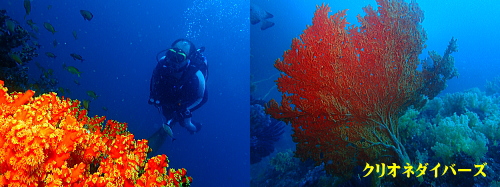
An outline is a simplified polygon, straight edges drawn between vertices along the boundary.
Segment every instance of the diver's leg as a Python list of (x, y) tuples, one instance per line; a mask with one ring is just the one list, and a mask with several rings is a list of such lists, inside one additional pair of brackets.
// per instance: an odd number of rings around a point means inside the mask
[(191, 120), (191, 118), (185, 118), (180, 122), (182, 126), (186, 128), (191, 134), (193, 134), (201, 130), (202, 124)]
[(197, 131), (196, 126), (192, 124), (190, 116), (189, 118), (184, 118), (181, 123), (182, 123), (182, 127), (183, 125), (187, 130), (191, 132), (195, 132)]
[(156, 155), (157, 153), (157, 152), (163, 144), (167, 138), (167, 133), (163, 128), (159, 128), (152, 136), (147, 139), (149, 143), (148, 146), (153, 150), (149, 153), (148, 154), (148, 158), (149, 158)]
[(172, 138), (172, 142), (174, 139), (172, 131), (170, 127), (173, 123), (172, 122), (173, 116), (171, 110), (170, 113), (166, 111), (164, 107), (158, 107), (159, 113), (160, 111), (162, 121), (163, 123), (161, 127), (150, 137), (147, 139), (149, 143), (149, 145), (152, 150), (153, 151), (148, 154), (148, 157), (154, 156), (164, 143), (166, 139), (170, 136)]

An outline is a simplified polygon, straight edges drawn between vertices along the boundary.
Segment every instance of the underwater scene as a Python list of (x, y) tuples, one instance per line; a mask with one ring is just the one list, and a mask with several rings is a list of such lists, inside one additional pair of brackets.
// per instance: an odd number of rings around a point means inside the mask
[[(1, 0), (0, 5), (0, 148), (0, 186), (204, 186), (248, 186), (250, 181), (249, 126), (249, 69), (250, 43), (249, 2), (240, 0), (137, 1), (64, 1), (42, 0)], [(167, 88), (158, 80), (165, 80), (174, 76), (177, 81)], [(173, 91), (178, 95), (168, 95)]]
[(251, 72), (250, 85), (250, 160), (251, 186), (471, 186), (500, 186), (500, 144), (500, 59), (494, 49), (500, 39), (497, 34), (500, 3), (493, 1), (431, 1), (375, 0), (353, 1), (283, 1), (252, 0), (250, 6), (251, 34), (250, 51)]
[(111, 1), (2, 0), (0, 7), (0, 186), (305, 186), (500, 186), (500, 64), (495, 45), (500, 42), (498, 35), (500, 3), (493, 1), (365, 0), (361, 1), (277, 0), (261, 0)]

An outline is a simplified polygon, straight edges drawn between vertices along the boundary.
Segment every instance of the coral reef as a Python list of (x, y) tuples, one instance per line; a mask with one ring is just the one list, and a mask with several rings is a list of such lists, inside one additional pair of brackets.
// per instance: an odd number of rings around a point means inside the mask
[(423, 71), (422, 70), (424, 85), (419, 92), (425, 95), (430, 99), (432, 99), (436, 96), (443, 90), (447, 87), (446, 81), (454, 77), (458, 77), (459, 75), (457, 69), (454, 65), (454, 59), (451, 53), (458, 51), (458, 47), (456, 43), (456, 39), (452, 38), (449, 43), (448, 47), (445, 51), (443, 58), (435, 51), (428, 51), (429, 58), (422, 61)]
[(333, 186), (338, 179), (327, 174), (324, 169), (324, 165), (314, 166), (314, 162), (310, 160), (301, 163), (300, 159), (293, 157), (294, 153), (290, 150), (278, 153), (271, 159), (270, 163), (264, 171), (251, 180), (251, 186), (268, 186), (279, 187), (296, 186), (300, 187), (327, 186)]
[(497, 183), (492, 181), (499, 181), (500, 176), (496, 170), (500, 169), (500, 158), (498, 154), (500, 151), (499, 143), (500, 137), (500, 97), (487, 94), (475, 88), (460, 92), (448, 94), (429, 100), (425, 106), (420, 110), (410, 109), (399, 119), (404, 145), (408, 148), (409, 156), (419, 163), (428, 163), (433, 166), (438, 163), (450, 165), (455, 163), (457, 167), (469, 167), (486, 162), (488, 164), (485, 168), (486, 177), (474, 177), (466, 173), (454, 175), (448, 175), (436, 178), (432, 177), (424, 177), (425, 182), (431, 184), (447, 184), (453, 186), (473, 186), (474, 184), (485, 186), (496, 184)]
[(31, 42), (31, 34), (16, 21), (7, 16), (7, 10), (0, 10), (0, 80), (4, 80), (7, 87), (9, 87), (11, 91), (24, 91), (28, 86), (28, 78), (27, 73), (28, 69), (24, 66), (39, 54), (35, 51), (41, 46), (35, 42)]
[(486, 93), (487, 95), (500, 94), (500, 76), (496, 76), (492, 81), (487, 81), (487, 83), (485, 87), (486, 89)]
[[(442, 166), (455, 164), (455, 168), (473, 169), (471, 173), (458, 172), (454, 176), (449, 169), (447, 174), (440, 175), (436, 178), (428, 171), (432, 168), (428, 167), (426, 175), (411, 180), (401, 177), (401, 172), (394, 180), (390, 177), (384, 177), (376, 179), (368, 177), (358, 177), (366, 174), (360, 166), (355, 167), (353, 175), (346, 179), (342, 179), (335, 175), (331, 176), (320, 172), (324, 165), (314, 166), (314, 162), (308, 160), (301, 162), (294, 155), (293, 151), (279, 152), (270, 160), (266, 170), (252, 178), (252, 185), (258, 186), (367, 186), (375, 184), (382, 186), (397, 186), (399, 180), (407, 186), (498, 186), (500, 179), (500, 174), (496, 171), (500, 170), (500, 147), (499, 143), (500, 137), (500, 97), (486, 93), (474, 88), (465, 91), (438, 96), (427, 102), (421, 109), (409, 108), (398, 120), (402, 142), (407, 149), (409, 156), (413, 161), (411, 165), (415, 168), (421, 163), (429, 163), (430, 166), (435, 166), (438, 162)], [(478, 171), (473, 165), (488, 163), (484, 169), (485, 176), (472, 176)], [(442, 167), (439, 173), (443, 172)]]
[(250, 161), (252, 165), (253, 164), (260, 162), (262, 158), (267, 156), (271, 154), (274, 150), (274, 143), (278, 141), (284, 132), (284, 127), (286, 126), (282, 122), (270, 117), (269, 115), (265, 113), (263, 104), (266, 101), (251, 99), (250, 122), (250, 149), (251, 157)]
[(269, 165), (273, 166), (274, 170), (281, 172), (286, 172), (290, 170), (293, 170), (296, 166), (297, 159), (293, 157), (293, 153), (289, 150), (288, 151), (282, 152), (277, 153), (270, 161)]
[(426, 34), (420, 24), (423, 20), (423, 13), (416, 2), (407, 3), (401, 0), (376, 0), (379, 6), (377, 10), (370, 6), (364, 7), (365, 17), (358, 16), (359, 25), (348, 25), (346, 18), (346, 10), (330, 15), (330, 8), (324, 5), (318, 6), (311, 25), (306, 28), (299, 38), (293, 38), (290, 50), (284, 51), (283, 60), (278, 59), (275, 63), (275, 67), (282, 72), (281, 77), (277, 79), (278, 90), (283, 93), (280, 106), (276, 101), (271, 101), (266, 111), (273, 117), (292, 124), (294, 130), (293, 139), (296, 143), (296, 155), (303, 160), (312, 159), (319, 165), (323, 163), (328, 173), (351, 177), (354, 167), (373, 161), (390, 163), (395, 162), (401, 165), (412, 163), (400, 136), (398, 120), (412, 104), (418, 108), (424, 105), (427, 97), (432, 98), (444, 89), (446, 80), (458, 75), (453, 65), (453, 58), (449, 55), (456, 50), (456, 40), (452, 39), (443, 57), (430, 52), (432, 62), (422, 66), (422, 71), (419, 70), (420, 61), (418, 57), (425, 46)]
[[(486, 146), (488, 139), (481, 133), (472, 129), (476, 124), (472, 123), (477, 120), (477, 115), (470, 112), (459, 116), (455, 114), (452, 116), (442, 119), (436, 124), (432, 126), (431, 131), (436, 134), (435, 139), (435, 145), (431, 149), (435, 152), (437, 156), (443, 159), (445, 164), (450, 164), (454, 162), (451, 158), (456, 154), (463, 151), (465, 154), (470, 156), (478, 163), (488, 150)], [(476, 120), (472, 120), (469, 118), (476, 118)]]
[(187, 178), (185, 169), (167, 169), (169, 161), (165, 155), (159, 155), (146, 161), (146, 155), (149, 150), (146, 140), (135, 140), (133, 135), (128, 132), (126, 123), (121, 123), (108, 119), (103, 127), (104, 117), (87, 117), (87, 110), (81, 109), (79, 101), (75, 100), (60, 98), (54, 92), (35, 97), (33, 91), (29, 90), (24, 93), (15, 92), (9, 95), (7, 88), (3, 86), (3, 81), (0, 82), (0, 135), (0, 186), (8, 185), (17, 186), (139, 186), (189, 186), (192, 180), (191, 176)]

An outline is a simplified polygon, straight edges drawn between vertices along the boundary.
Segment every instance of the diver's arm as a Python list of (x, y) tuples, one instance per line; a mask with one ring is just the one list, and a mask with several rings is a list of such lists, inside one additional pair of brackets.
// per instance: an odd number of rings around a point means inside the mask
[(157, 92), (156, 88), (159, 80), (159, 71), (162, 67), (161, 63), (164, 58), (165, 57), (163, 57), (156, 66), (153, 71), (150, 82), (150, 99), (149, 101), (151, 105), (152, 103), (151, 98), (157, 99), (159, 98), (156, 98), (158, 93)]
[(203, 75), (201, 71), (197, 71), (195, 75), (196, 75), (199, 82), (198, 83), (198, 87), (197, 91), (196, 96), (197, 99), (191, 104), (190, 104), (185, 108), (188, 110), (190, 110), (199, 104), (203, 100), (205, 89), (205, 80)]
[(153, 70), (153, 74), (150, 81), (150, 95), (151, 93), (152, 91), (153, 93), (154, 84), (153, 84), (155, 80), (154, 72)]
[(157, 81), (158, 73), (158, 65), (153, 71), (150, 84), (150, 93), (153, 94), (155, 90), (155, 86), (156, 86), (158, 79)]

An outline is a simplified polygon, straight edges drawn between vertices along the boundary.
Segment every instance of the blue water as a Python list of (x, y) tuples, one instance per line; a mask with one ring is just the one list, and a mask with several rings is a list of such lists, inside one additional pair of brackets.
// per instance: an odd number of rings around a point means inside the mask
[[(455, 59), (455, 65), (461, 75), (448, 81), (448, 88), (441, 93), (447, 93), (461, 91), (473, 87), (484, 88), (486, 81), (500, 75), (500, 57), (496, 51), (497, 46), (500, 41), (498, 30), (500, 26), (500, 15), (497, 11), (500, 7), (500, 2), (494, 1), (463, 1), (441, 0), (437, 1), (427, 0), (416, 1), (424, 12), (425, 18), (422, 25), (427, 33), (427, 48), (422, 52), (421, 58), (427, 57), (427, 50), (434, 50), (442, 55), (452, 36), (458, 39), (459, 52), (451, 54)], [(333, 13), (347, 8), (347, 21), (353, 24), (357, 23), (356, 15), (365, 15), (361, 8), (368, 5), (377, 6), (375, 0), (364, 1), (352, 0), (338, 1), (300, 0), (296, 1), (276, 0), (272, 1), (264, 0), (253, 0), (252, 2), (275, 16), (269, 20), (275, 22), (275, 26), (264, 31), (260, 31), (260, 25), (251, 25), (251, 73), (254, 81), (260, 81), (273, 77), (268, 81), (258, 82), (255, 97), (273, 98), (280, 99), (282, 95), (273, 88), (278, 72), (273, 66), (275, 60), (282, 57), (284, 51), (290, 48), (292, 38), (299, 36), (306, 27), (310, 25), (317, 4), (328, 3)]]
[[(249, 131), (249, 96), (249, 23), (248, 18), (249, 4), (242, 0), (221, 0), (155, 1), (79, 1), (33, 0), (31, 14), (25, 19), (31, 19), (39, 26), (38, 41), (43, 47), (37, 51), (40, 55), (30, 63), (30, 75), (37, 79), (39, 71), (34, 62), (39, 62), (45, 69), (52, 68), (59, 82), (58, 86), (70, 90), (65, 96), (73, 99), (86, 100), (92, 99), (85, 93), (90, 90), (101, 96), (90, 103), (90, 116), (99, 115), (122, 122), (128, 122), (129, 130), (139, 139), (147, 138), (160, 128), (161, 120), (160, 115), (156, 109), (147, 103), (149, 95), (149, 82), (156, 63), (155, 57), (158, 52), (169, 47), (173, 41), (179, 38), (186, 38), (193, 41), (197, 47), (206, 47), (205, 55), (208, 59), (210, 75), (208, 81), (209, 101), (201, 108), (193, 113), (193, 119), (203, 123), (203, 129), (195, 135), (189, 134), (186, 129), (176, 126), (172, 129), (177, 139), (174, 143), (169, 141), (158, 152), (167, 155), (173, 168), (187, 168), (189, 176), (194, 178), (193, 186), (229, 186), (249, 184)], [(20, 22), (23, 27), (30, 30), (24, 19), (25, 12), (22, 0), (2, 0), (0, 4), (0, 9), (6, 9), (9, 16)], [(74, 66), (82, 72), (80, 78), (61, 68), (64, 63), (69, 66)], [(80, 14), (81, 9), (92, 11), (94, 18), (86, 22)], [(42, 26), (44, 22), (51, 23), (57, 32), (53, 35)], [(76, 53), (86, 59), (82, 62), (73, 60), (70, 53)], [(48, 58), (44, 52), (51, 52), (57, 55), (56, 59)], [(77, 31), (78, 40), (73, 37), (72, 31)], [(56, 47), (52, 46), (54, 38), (59, 43)], [(80, 85), (75, 84), (74, 80), (79, 81)], [(101, 107), (108, 107), (107, 112)]]

